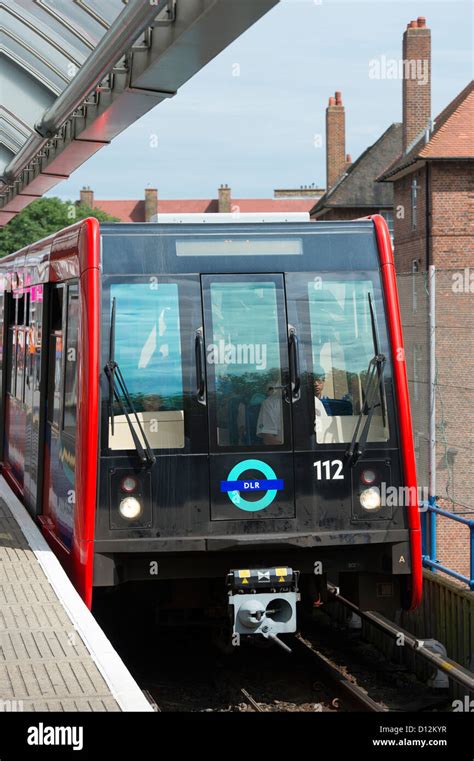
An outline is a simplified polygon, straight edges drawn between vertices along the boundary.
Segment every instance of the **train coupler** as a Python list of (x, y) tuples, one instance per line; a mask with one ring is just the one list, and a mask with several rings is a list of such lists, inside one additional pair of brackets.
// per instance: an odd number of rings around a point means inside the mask
[(296, 632), (297, 626), (297, 617), (296, 604), (300, 599), (298, 588), (299, 572), (287, 567), (281, 566), (272, 568), (250, 569), (235, 569), (230, 571), (227, 578), (229, 605), (233, 612), (233, 635), (260, 635), (280, 646), (286, 651), (291, 652), (290, 648), (278, 638), (279, 634)]

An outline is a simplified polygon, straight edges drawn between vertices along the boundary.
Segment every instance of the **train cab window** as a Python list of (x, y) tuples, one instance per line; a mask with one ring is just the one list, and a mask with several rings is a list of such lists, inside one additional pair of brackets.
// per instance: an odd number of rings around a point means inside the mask
[(215, 419), (211, 422), (215, 443), (218, 448), (234, 447), (258, 449), (281, 446), (285, 443), (285, 407), (283, 399), (286, 368), (282, 367), (282, 347), (286, 345), (286, 322), (284, 318), (283, 292), (276, 282), (249, 276), (246, 282), (218, 280), (210, 283), (210, 325), (206, 337), (206, 351), (208, 386)]
[[(143, 426), (150, 445), (153, 449), (165, 449), (185, 448), (183, 382), (179, 291), (177, 283), (152, 281), (148, 278), (146, 282), (111, 283), (110, 294), (111, 300), (115, 299), (116, 309), (115, 338), (115, 359), (123, 375), (133, 404)], [(134, 445), (128, 423), (119, 406), (114, 404), (114, 434), (109, 423), (109, 449), (133, 449)]]
[(49, 346), (48, 393), (47, 410), (48, 422), (59, 427), (60, 421), (61, 399), (61, 385), (63, 354), (63, 310), (64, 286), (58, 285), (52, 288), (51, 294)]
[[(378, 313), (384, 314), (379, 295), (374, 293), (373, 281), (358, 279), (338, 279), (327, 275), (308, 282), (308, 296), (311, 342), (309, 364), (313, 384), (314, 404), (314, 427), (317, 443), (337, 443), (350, 442), (358, 416), (365, 403), (364, 392), (369, 363), (375, 352), (369, 300), (369, 293), (373, 303), (379, 298)], [(388, 435), (385, 395), (378, 398), (369, 432), (368, 441), (387, 441)]]
[(64, 395), (63, 429), (71, 435), (75, 435), (77, 402), (77, 362), (78, 340), (79, 308), (79, 293), (78, 284), (68, 286), (67, 303), (67, 324), (65, 356)]

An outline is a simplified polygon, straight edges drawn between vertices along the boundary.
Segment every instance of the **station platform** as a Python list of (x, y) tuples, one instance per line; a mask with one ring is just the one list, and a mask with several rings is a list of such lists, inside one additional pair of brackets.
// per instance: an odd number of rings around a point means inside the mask
[(92, 712), (149, 711), (153, 709), (117, 653), (74, 588), (31, 517), (4, 480), (0, 476), (0, 711), (87, 711)]

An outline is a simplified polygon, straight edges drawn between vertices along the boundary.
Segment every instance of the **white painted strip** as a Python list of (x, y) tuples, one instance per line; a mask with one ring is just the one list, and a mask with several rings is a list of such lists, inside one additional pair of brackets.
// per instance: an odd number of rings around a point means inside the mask
[(223, 224), (234, 223), (274, 223), (297, 222), (310, 222), (310, 217), (309, 212), (279, 212), (256, 212), (204, 213), (159, 213), (151, 218), (150, 222), (157, 224), (163, 223), (172, 224), (181, 224), (190, 223), (194, 224), (215, 223)]
[(153, 711), (152, 707), (144, 695), (114, 648), (73, 586), (61, 565), (27, 511), (2, 477), (0, 477), (0, 497), (4, 499), (61, 603), (79, 634), (110, 689), (112, 695), (117, 701), (122, 711)]

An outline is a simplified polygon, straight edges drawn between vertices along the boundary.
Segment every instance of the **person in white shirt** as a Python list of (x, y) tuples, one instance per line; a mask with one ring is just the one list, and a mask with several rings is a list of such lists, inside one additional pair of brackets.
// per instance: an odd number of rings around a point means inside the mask
[(323, 392), (326, 378), (325, 371), (320, 367), (314, 368), (314, 377), (313, 382), (314, 394), (315, 416), (314, 430), (316, 434), (317, 443), (331, 443), (334, 437), (333, 424), (334, 420), (332, 416), (328, 414), (324, 401)]
[(262, 438), (264, 445), (279, 445), (283, 443), (283, 421), (282, 398), (282, 387), (278, 377), (275, 375), (271, 379), (267, 388), (267, 396), (261, 405), (257, 421), (256, 433), (258, 437)]

